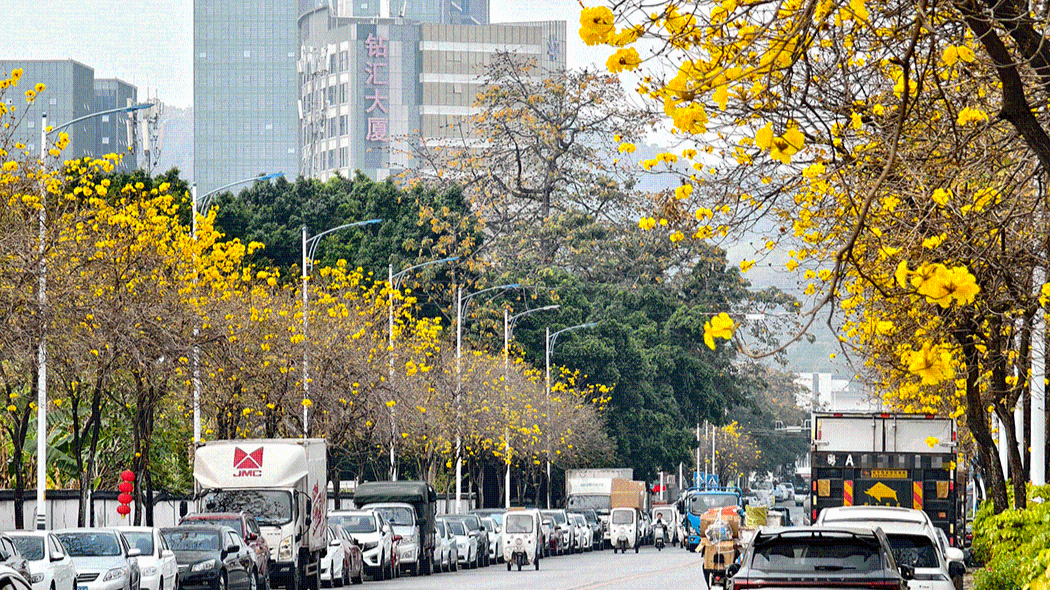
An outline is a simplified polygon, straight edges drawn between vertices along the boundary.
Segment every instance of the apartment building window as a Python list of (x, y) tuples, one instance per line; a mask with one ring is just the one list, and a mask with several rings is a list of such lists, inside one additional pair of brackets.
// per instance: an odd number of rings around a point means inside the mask
[(347, 135), (347, 129), (348, 117), (347, 115), (343, 115), (339, 117), (339, 135)]
[(335, 72), (337, 65), (337, 57), (334, 53), (329, 56), (329, 72)]
[(348, 151), (348, 147), (341, 147), (339, 150), (339, 165), (342, 169), (349, 165)]
[(327, 168), (332, 169), (336, 167), (336, 150), (328, 150), (328, 164)]
[(335, 137), (337, 128), (337, 121), (335, 117), (331, 117), (333, 118), (328, 119), (328, 137)]
[(344, 105), (347, 101), (347, 83), (341, 83), (339, 86), (339, 103)]
[(328, 99), (328, 104), (334, 104), (336, 101), (336, 92), (337, 88), (333, 85), (328, 87), (327, 91)]
[(347, 71), (349, 68), (349, 58), (348, 51), (341, 51), (339, 54), (340, 71)]
[(110, 138), (108, 137), (103, 137), (102, 140), (102, 144), (104, 145), (108, 145), (110, 142)]

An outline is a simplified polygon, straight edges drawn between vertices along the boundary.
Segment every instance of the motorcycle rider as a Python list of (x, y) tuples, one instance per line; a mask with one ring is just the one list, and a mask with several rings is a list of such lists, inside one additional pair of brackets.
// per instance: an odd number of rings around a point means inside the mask
[(666, 524), (662, 519), (662, 513), (657, 513), (656, 521), (654, 523), (653, 528), (654, 532), (656, 531), (660, 531), (662, 537), (665, 545), (668, 539), (668, 532)]

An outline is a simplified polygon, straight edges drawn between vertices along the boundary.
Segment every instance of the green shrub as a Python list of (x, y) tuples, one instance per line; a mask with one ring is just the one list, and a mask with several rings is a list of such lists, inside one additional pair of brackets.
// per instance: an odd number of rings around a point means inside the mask
[(974, 575), (974, 590), (1050, 590), (1050, 500), (1050, 486), (1029, 487), (1029, 505), (1022, 509), (1008, 509), (997, 515), (992, 512), (991, 502), (984, 502), (974, 520), (972, 548), (975, 560), (986, 565)]
[(988, 563), (984, 568), (975, 571), (973, 578), (973, 590), (1020, 590), (1021, 586), (1018, 580), (1021, 563), (1017, 557), (1009, 556)]

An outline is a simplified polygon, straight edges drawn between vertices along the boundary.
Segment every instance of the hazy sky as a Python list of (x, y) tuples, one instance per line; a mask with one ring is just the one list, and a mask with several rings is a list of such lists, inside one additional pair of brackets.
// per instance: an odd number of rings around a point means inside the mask
[[(162, 102), (179, 108), (192, 105), (192, 34), (193, 0), (1, 0), (8, 23), (0, 39), (0, 59), (73, 59), (94, 68), (96, 78), (118, 77), (137, 86), (141, 97), (157, 95)], [(578, 0), (490, 0), (491, 22), (542, 20), (567, 20), (569, 67), (582, 67), (592, 62), (604, 62), (609, 48), (588, 48), (578, 38), (580, 6)]]

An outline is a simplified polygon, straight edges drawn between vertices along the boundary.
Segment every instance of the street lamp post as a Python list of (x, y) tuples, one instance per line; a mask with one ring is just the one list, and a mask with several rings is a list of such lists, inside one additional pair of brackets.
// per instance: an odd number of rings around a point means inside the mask
[[(508, 377), (509, 343), (514, 325), (519, 318), (537, 312), (560, 309), (560, 305), (549, 305), (542, 307), (524, 311), (509, 317), (509, 311), (504, 308), (504, 393), (505, 397), (508, 387)], [(507, 463), (505, 477), (505, 509), (510, 510), (510, 487), (511, 455), (509, 436), (509, 425), (510, 419), (508, 414), (505, 429), (505, 454)], [(504, 408), (505, 413), (507, 404), (505, 398)]]
[[(456, 256), (414, 265), (395, 274), (392, 263), (388, 265), (389, 333), (388, 372), (391, 379), (393, 375), (394, 310), (394, 293), (398, 291), (403, 280), (411, 271), (432, 265), (460, 260), (458, 256)], [(395, 422), (395, 409), (391, 406), (390, 411), (391, 435), (390, 450), (390, 472), (389, 476), (392, 481), (397, 481), (395, 446), (396, 429)]]
[[(198, 214), (202, 210), (207, 212), (212, 198), (226, 189), (239, 185), (255, 181), (264, 181), (283, 176), (283, 172), (248, 178), (229, 183), (198, 197), (196, 184), (191, 185), (191, 236), (195, 244), (197, 239)], [(200, 400), (201, 393), (200, 366), (200, 352), (198, 343), (199, 327), (194, 325), (193, 332), (194, 340), (192, 353), (193, 411), (193, 444), (197, 446), (202, 440), (202, 436)], [(196, 267), (194, 267), (194, 277), (196, 282)]]
[[(303, 356), (303, 365), (302, 378), (304, 395), (303, 402), (309, 400), (309, 369), (307, 333), (308, 329), (308, 296), (307, 281), (313, 266), (313, 259), (320, 240), (328, 234), (348, 228), (380, 223), (383, 219), (371, 219), (369, 220), (345, 224), (327, 230), (308, 238), (308, 229), (305, 223), (302, 227), (302, 302), (304, 347)], [(308, 437), (308, 404), (303, 403), (303, 438)]]
[(594, 322), (568, 327), (551, 334), (549, 326), (546, 330), (545, 373), (547, 408), (547, 463), (546, 467), (547, 483), (547, 508), (551, 509), (551, 427), (550, 422), (551, 418), (550, 397), (551, 390), (550, 375), (550, 357), (558, 336), (563, 333), (571, 331), (593, 327), (598, 324)]
[[(457, 287), (456, 316), (456, 370), (457, 380), (455, 404), (458, 417), (460, 405), (462, 384), (461, 373), (462, 343), (462, 325), (467, 305), (473, 297), (489, 292), (516, 288), (520, 286), (517, 282), (483, 289), (473, 293), (468, 293), (464, 298), (462, 286)], [(462, 471), (461, 438), (459, 420), (457, 420), (456, 449), (456, 514), (462, 513), (461, 495), (462, 485)]]
[[(44, 313), (47, 303), (46, 288), (47, 284), (46, 241), (46, 187), (41, 184), (41, 200), (39, 212), (39, 235), (38, 252), (39, 258), (38, 281), (38, 302), (41, 322), (38, 346), (38, 368), (37, 431), (37, 469), (36, 528), (40, 530), (46, 529), (46, 442), (47, 432), (46, 415), (47, 393), (47, 329)], [(42, 172), (47, 154), (47, 136), (76, 123), (103, 115), (130, 112), (152, 107), (149, 102), (92, 113), (72, 120), (59, 126), (48, 129), (46, 111), (41, 116), (40, 139), (40, 164)], [(38, 178), (43, 178), (42, 174)]]

